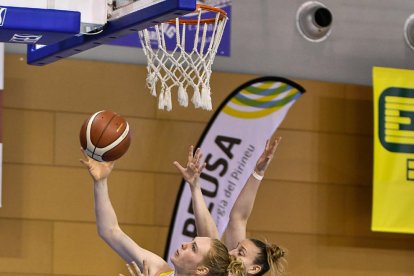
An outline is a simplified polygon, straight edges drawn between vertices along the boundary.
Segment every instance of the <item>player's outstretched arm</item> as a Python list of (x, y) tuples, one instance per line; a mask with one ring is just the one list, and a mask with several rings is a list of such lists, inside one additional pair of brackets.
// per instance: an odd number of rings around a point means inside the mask
[(127, 235), (123, 232), (119, 226), (116, 214), (111, 203), (109, 196), (107, 180), (113, 168), (114, 164), (113, 162), (99, 162), (92, 159), (84, 154), (84, 159), (80, 160), (83, 165), (88, 168), (89, 172), (93, 179), (94, 185), (94, 201), (97, 228), (99, 236), (116, 252), (128, 263), (134, 261), (141, 267), (143, 267), (143, 260), (146, 260), (152, 272), (163, 272), (171, 270), (166, 262), (159, 256), (149, 251), (142, 248), (137, 244)]
[(277, 137), (271, 142), (267, 139), (264, 150), (260, 157), (257, 160), (254, 172), (250, 176), (247, 181), (235, 202), (231, 211), (229, 223), (224, 234), (225, 245), (230, 249), (236, 248), (238, 243), (246, 238), (246, 225), (253, 208), (256, 195), (265, 172), (273, 158), (277, 147), (281, 141), (281, 137)]
[(202, 153), (199, 147), (193, 155), (193, 146), (190, 146), (188, 154), (188, 159), (186, 167), (181, 166), (177, 160), (173, 163), (180, 172), (185, 180), (189, 183), (191, 191), (192, 197), (192, 203), (194, 212), (197, 231), (197, 236), (209, 237), (214, 238), (218, 238), (218, 231), (215, 223), (206, 205), (201, 189), (199, 181), (200, 175), (205, 166), (205, 163), (201, 163), (202, 157)]

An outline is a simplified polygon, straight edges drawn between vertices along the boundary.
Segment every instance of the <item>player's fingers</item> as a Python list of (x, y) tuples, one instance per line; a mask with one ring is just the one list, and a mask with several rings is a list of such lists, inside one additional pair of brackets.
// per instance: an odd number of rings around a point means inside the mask
[(195, 154), (194, 153), (194, 158), (196, 161), (196, 162), (200, 159), (201, 149), (199, 148), (197, 148)]
[(149, 268), (146, 260), (143, 260), (143, 272), (144, 276), (149, 276)]
[(200, 172), (206, 167), (206, 163), (205, 162), (200, 166), (199, 171)]
[(282, 139), (282, 137), (280, 136), (278, 137), (273, 141), (272, 146), (272, 152), (274, 153), (279, 144)]
[(81, 159), (79, 159), (80, 163), (82, 163), (86, 168), (90, 169), (90, 164), (87, 160)]
[(188, 160), (190, 163), (193, 158), (193, 149), (194, 149), (193, 145), (190, 145), (188, 155)]
[(190, 163), (188, 167), (193, 171), (195, 171), (197, 167), (196, 166), (195, 164), (191, 163)]
[(108, 167), (113, 168), (115, 164), (115, 161), (111, 161), (107, 162)]
[(131, 275), (132, 276), (136, 276), (136, 275), (129, 264), (126, 264), (128, 270)]
[(199, 157), (192, 163), (196, 166), (194, 167), (199, 167), (201, 159)]
[(181, 164), (179, 162), (175, 161), (174, 160), (173, 164), (182, 174), (185, 170), (185, 168), (181, 166)]
[(206, 163), (204, 161), (202, 164), (202, 155), (201, 157), (198, 161), (196, 165), (196, 166), (198, 170), (198, 171), (202, 172), (201, 171), (205, 166)]
[(173, 164), (177, 169), (181, 171), (183, 169), (184, 169), (181, 164), (177, 161), (174, 161)]
[(265, 145), (265, 151), (267, 152), (269, 149), (269, 139), (267, 139)]
[(136, 263), (134, 261), (131, 263), (135, 270), (137, 274), (137, 276), (141, 276), (143, 272), (144, 273), (144, 274), (144, 276), (146, 276), (149, 274), (145, 274), (146, 272), (145, 273), (146, 265), (146, 261), (143, 261), (143, 267), (144, 265), (143, 271), (142, 273), (141, 271)]
[(277, 139), (276, 147), (280, 142), (281, 142), (282, 138), (280, 135)]
[(87, 155), (82, 147), (80, 147), (80, 150), (84, 158), (87, 160), (89, 159), (89, 155), (88, 157)]

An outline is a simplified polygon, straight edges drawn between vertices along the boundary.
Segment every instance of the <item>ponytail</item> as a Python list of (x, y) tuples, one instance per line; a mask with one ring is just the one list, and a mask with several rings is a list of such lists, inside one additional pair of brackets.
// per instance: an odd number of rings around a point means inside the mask
[(256, 246), (260, 250), (256, 257), (253, 263), (261, 266), (261, 270), (254, 276), (260, 276), (264, 274), (270, 270), (272, 276), (280, 276), (284, 275), (286, 271), (285, 267), (287, 263), (286, 258), (287, 254), (285, 250), (280, 247), (276, 245), (265, 242), (255, 239), (250, 239)]
[(287, 255), (285, 250), (278, 246), (273, 244), (267, 244), (266, 248), (267, 254), (267, 261), (270, 267), (271, 273), (278, 276), (280, 275), (284, 275), (286, 271), (285, 266), (287, 261), (286, 260), (285, 256)]

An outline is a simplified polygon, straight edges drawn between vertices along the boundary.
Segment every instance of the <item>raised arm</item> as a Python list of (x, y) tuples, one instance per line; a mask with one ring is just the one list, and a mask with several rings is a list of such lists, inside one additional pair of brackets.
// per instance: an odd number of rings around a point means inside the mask
[(265, 172), (273, 157), (277, 147), (281, 140), (281, 137), (278, 137), (271, 142), (267, 139), (265, 149), (257, 161), (254, 172), (251, 174), (235, 202), (230, 213), (229, 223), (224, 234), (224, 241), (229, 250), (236, 248), (238, 243), (246, 238), (246, 225), (253, 208), (256, 195)]
[(206, 205), (200, 186), (199, 179), (201, 172), (205, 166), (205, 163), (201, 163), (202, 155), (200, 148), (197, 149), (193, 156), (193, 146), (190, 146), (188, 154), (188, 159), (186, 167), (181, 166), (177, 160), (173, 163), (181, 173), (183, 177), (190, 185), (191, 192), (192, 196), (192, 204), (195, 217), (196, 226), (197, 230), (197, 236), (216, 238), (219, 238), (218, 231), (215, 223)]
[(127, 235), (123, 232), (119, 226), (116, 214), (110, 200), (108, 190), (107, 179), (113, 168), (114, 164), (113, 162), (98, 162), (90, 158), (84, 154), (84, 159), (80, 160), (83, 165), (88, 168), (89, 172), (93, 179), (94, 187), (95, 210), (97, 227), (99, 235), (104, 241), (128, 263), (135, 261), (143, 269), (143, 260), (145, 259), (151, 271), (151, 275), (155, 275), (159, 272), (163, 272), (171, 270), (167, 263), (159, 256), (149, 251), (142, 248), (137, 244)]

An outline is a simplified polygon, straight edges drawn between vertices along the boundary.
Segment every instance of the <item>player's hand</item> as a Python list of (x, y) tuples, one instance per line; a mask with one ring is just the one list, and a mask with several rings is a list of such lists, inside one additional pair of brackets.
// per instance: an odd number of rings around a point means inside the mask
[[(131, 276), (149, 276), (149, 270), (147, 264), (147, 263), (144, 259), (143, 264), (143, 270), (141, 271), (138, 266), (134, 261), (129, 264), (126, 264), (128, 271)], [(119, 274), (119, 276), (124, 276), (123, 274)]]
[(266, 143), (265, 148), (263, 152), (259, 158), (256, 164), (255, 170), (258, 174), (263, 176), (265, 171), (269, 165), (274, 156), (277, 147), (282, 139), (282, 137), (278, 136), (280, 137), (276, 137), (270, 144), (270, 140), (267, 140)]
[(79, 161), (88, 169), (90, 174), (94, 180), (95, 181), (99, 181), (108, 177), (112, 170), (114, 166), (114, 162), (113, 161), (109, 162), (100, 162), (93, 159), (86, 155), (86, 154), (82, 148), (81, 147), (81, 151), (82, 153), (84, 158)]
[(205, 163), (201, 163), (202, 155), (200, 148), (197, 148), (197, 149), (193, 155), (193, 151), (194, 147), (191, 145), (189, 148), (187, 165), (184, 167), (176, 161), (173, 163), (176, 167), (181, 173), (184, 179), (193, 187), (199, 187), (196, 185), (199, 185), (198, 180), (202, 171), (204, 168), (206, 164)]

